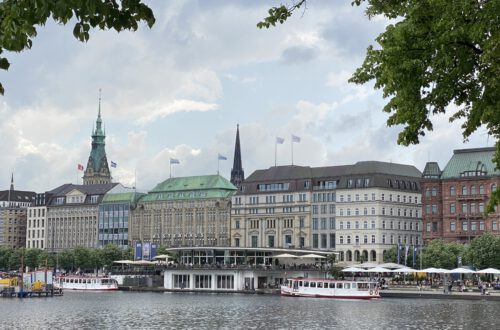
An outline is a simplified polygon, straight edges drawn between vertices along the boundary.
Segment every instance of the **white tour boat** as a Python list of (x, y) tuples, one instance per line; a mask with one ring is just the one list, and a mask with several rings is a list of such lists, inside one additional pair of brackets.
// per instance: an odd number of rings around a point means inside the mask
[(112, 278), (108, 277), (102, 277), (80, 276), (61, 276), (55, 278), (54, 287), (59, 289), (66, 290), (96, 291), (105, 291), (118, 290), (118, 284), (116, 280)]
[(339, 280), (325, 279), (304, 278), (297, 277), (299, 278), (288, 278), (283, 286), (281, 286), (281, 295), (285, 296), (304, 297), (331, 298), (354, 299), (367, 299), (380, 298), (379, 290), (375, 282)]

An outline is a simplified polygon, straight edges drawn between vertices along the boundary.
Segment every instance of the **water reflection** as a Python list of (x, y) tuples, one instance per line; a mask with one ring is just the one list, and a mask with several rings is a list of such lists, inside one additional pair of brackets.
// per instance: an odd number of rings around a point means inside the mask
[(63, 297), (31, 299), (2, 299), (2, 317), (1, 328), (12, 329), (25, 328), (78, 329), (108, 329), (113, 328), (150, 329), (154, 328), (211, 329), (315, 329), (323, 328), (356, 329), (468, 329), (496, 328), (497, 324), (496, 316), (500, 310), (498, 302), (476, 301), (386, 299), (371, 301), (358, 301), (285, 297), (264, 295), (218, 294), (133, 293), (129, 292), (99, 293), (86, 293), (68, 292)]

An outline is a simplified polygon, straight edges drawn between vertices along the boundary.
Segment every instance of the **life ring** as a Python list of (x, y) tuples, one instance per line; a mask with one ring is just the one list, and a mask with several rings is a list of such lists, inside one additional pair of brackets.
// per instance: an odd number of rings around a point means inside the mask
[(375, 291), (375, 295), (379, 295), (379, 291), (377, 288)]
[(371, 295), (373, 295), (373, 290), (370, 290), (369, 293)]

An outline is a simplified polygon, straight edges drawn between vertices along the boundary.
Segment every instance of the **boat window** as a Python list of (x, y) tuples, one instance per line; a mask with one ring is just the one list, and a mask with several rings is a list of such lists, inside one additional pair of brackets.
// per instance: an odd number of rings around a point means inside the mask
[(73, 283), (75, 281), (72, 279), (70, 279), (70, 283)]
[(344, 283), (344, 288), (346, 289), (350, 289), (350, 283)]
[(369, 287), (369, 283), (358, 283), (358, 289), (368, 289)]
[(315, 286), (316, 288), (316, 282), (310, 282), (310, 287), (314, 288)]
[(342, 289), (343, 287), (343, 283), (337, 283), (337, 289)]
[(317, 285), (318, 288), (322, 288), (323, 287), (323, 283), (322, 282), (318, 282)]
[(331, 282), (330, 284), (329, 282), (329, 288), (333, 289), (334, 287), (335, 289), (335, 283)]
[(303, 282), (301, 281), (299, 281), (299, 286), (302, 287), (303, 286)]
[(304, 283), (304, 287), (309, 287), (309, 282), (305, 281)]
[(328, 288), (328, 284), (329, 283), (325, 282), (323, 287), (326, 288)]

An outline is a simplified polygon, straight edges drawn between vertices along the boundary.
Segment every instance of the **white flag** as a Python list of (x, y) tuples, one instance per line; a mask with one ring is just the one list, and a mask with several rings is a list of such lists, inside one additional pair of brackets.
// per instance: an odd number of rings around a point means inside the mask
[(178, 159), (170, 158), (170, 164), (180, 164), (180, 161)]
[(276, 138), (276, 144), (283, 144), (285, 140), (283, 139), (285, 138), (277, 137)]
[(292, 142), (295, 142), (299, 143), (301, 140), (301, 138), (292, 134), (291, 136), (292, 140)]
[(227, 157), (224, 156), (219, 153), (218, 156), (218, 160), (227, 160)]

